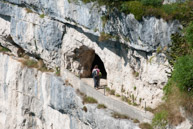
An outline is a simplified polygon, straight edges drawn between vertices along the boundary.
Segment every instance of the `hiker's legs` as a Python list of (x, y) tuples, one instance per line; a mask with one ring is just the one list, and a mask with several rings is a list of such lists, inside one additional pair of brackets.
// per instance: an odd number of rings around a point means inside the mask
[(94, 88), (98, 87), (97, 86), (97, 80), (94, 76), (93, 78), (94, 82)]
[(97, 88), (99, 88), (99, 83), (100, 79), (99, 81), (100, 78), (98, 77), (96, 78), (97, 82)]
[(98, 79), (98, 89), (100, 86), (100, 76)]

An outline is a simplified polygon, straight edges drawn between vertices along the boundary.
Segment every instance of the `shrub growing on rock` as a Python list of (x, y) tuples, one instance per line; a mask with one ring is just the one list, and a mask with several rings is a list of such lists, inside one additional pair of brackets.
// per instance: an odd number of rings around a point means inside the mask
[(152, 121), (152, 124), (154, 128), (165, 129), (167, 124), (168, 124), (168, 123), (167, 119), (168, 115), (167, 111), (164, 111), (163, 109), (163, 111), (156, 113)]
[(141, 0), (141, 2), (145, 5), (151, 5), (157, 7), (162, 5), (163, 0)]
[(186, 30), (185, 28), (186, 33), (185, 37), (187, 42), (192, 49), (193, 47), (193, 22), (192, 22), (187, 26)]
[(184, 91), (189, 92), (191, 91), (193, 94), (193, 56), (191, 55), (185, 55), (187, 56), (183, 56), (177, 59), (176, 63), (174, 65), (174, 70), (172, 75), (172, 79), (178, 83), (176, 83), (177, 85), (180, 89), (180, 90)]
[(142, 3), (138, 1), (126, 1), (128, 2), (123, 2), (121, 5), (121, 11), (127, 14), (131, 13), (134, 14), (134, 15), (137, 20), (141, 20), (143, 15), (144, 15), (144, 7)]

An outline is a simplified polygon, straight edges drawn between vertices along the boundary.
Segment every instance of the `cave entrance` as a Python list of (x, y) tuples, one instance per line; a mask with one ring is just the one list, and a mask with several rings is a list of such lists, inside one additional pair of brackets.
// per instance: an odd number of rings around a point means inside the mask
[[(100, 70), (102, 74), (102, 77), (100, 78), (106, 79), (107, 78), (107, 74), (105, 69), (104, 64), (98, 55), (95, 53), (93, 62), (92, 63), (91, 72), (92, 74), (92, 70), (96, 64), (97, 66), (98, 64), (98, 67)], [(91, 74), (91, 76), (92, 76), (92, 75)]]

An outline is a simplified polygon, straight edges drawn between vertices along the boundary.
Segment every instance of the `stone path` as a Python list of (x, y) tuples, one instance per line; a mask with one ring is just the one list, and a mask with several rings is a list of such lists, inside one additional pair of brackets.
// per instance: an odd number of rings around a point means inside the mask
[[(85, 79), (83, 78), (81, 79), (77, 77), (72, 73), (69, 71), (65, 69), (62, 69), (61, 72), (61, 77), (64, 81), (67, 80), (72, 86), (75, 90), (78, 90), (86, 95), (94, 98), (97, 99), (98, 103), (106, 105), (108, 108), (109, 109), (110, 109), (121, 114), (127, 115), (129, 117), (133, 119), (137, 119), (141, 122), (146, 122), (151, 123), (152, 117), (153, 119), (153, 114), (147, 111), (146, 112), (143, 110), (137, 107), (130, 105), (125, 102), (121, 101), (121, 100), (120, 96), (119, 98), (113, 95), (105, 94), (104, 96), (104, 89), (101, 89), (97, 90), (93, 88), (93, 82), (92, 78)], [(106, 85), (106, 80), (103, 80), (102, 78), (101, 83), (102, 85)]]
[[(121, 100), (121, 97), (117, 97), (114, 95), (110, 95), (108, 92), (104, 91), (104, 86), (107, 86), (107, 80), (105, 79), (100, 79), (100, 85), (99, 89), (95, 90), (105, 95), (106, 96), (107, 96), (113, 99), (117, 100), (130, 106), (134, 106), (133, 105), (129, 105), (129, 104)], [(93, 86), (94, 88), (94, 83), (92, 78), (82, 78), (80, 79), (94, 89)], [(144, 109), (140, 107), (136, 107), (138, 108), (143, 111), (144, 111)]]

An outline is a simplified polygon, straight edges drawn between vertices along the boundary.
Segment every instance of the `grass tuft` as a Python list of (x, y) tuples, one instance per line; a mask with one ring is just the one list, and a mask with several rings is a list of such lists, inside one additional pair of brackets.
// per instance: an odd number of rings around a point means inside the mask
[(134, 119), (133, 122), (135, 123), (139, 123), (141, 122), (137, 119)]
[(114, 95), (117, 97), (122, 97), (118, 94)]
[(84, 96), (83, 99), (83, 103), (92, 103), (90, 104), (98, 103), (98, 101), (92, 97), (86, 96)]
[(114, 117), (116, 119), (129, 119), (129, 117), (125, 115), (115, 112), (112, 113), (112, 117)]
[(10, 50), (8, 48), (1, 46), (0, 47), (0, 52), (10, 52)]
[(99, 39), (100, 42), (108, 40), (112, 38), (112, 36), (111, 35), (104, 32), (101, 32)]
[(87, 112), (87, 107), (85, 106), (81, 109), (86, 112)]
[(109, 95), (115, 95), (115, 90), (113, 89), (112, 90), (111, 89), (109, 93), (111, 94)]
[(60, 76), (60, 68), (58, 67), (56, 67), (56, 73), (54, 73), (58, 76)]
[(148, 123), (140, 123), (139, 126), (141, 129), (153, 129), (153, 127)]
[(45, 14), (40, 14), (39, 16), (40, 18), (44, 18), (45, 16)]
[(33, 11), (31, 9), (27, 8), (25, 8), (26, 12), (29, 13), (33, 13)]
[(106, 109), (107, 107), (103, 104), (98, 104), (97, 108), (100, 109)]

